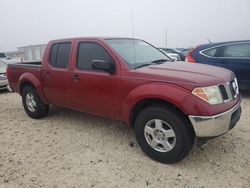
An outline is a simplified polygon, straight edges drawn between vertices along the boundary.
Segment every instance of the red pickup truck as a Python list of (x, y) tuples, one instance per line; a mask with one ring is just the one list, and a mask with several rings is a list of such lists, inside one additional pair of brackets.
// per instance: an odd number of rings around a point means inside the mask
[(7, 72), (10, 87), (21, 95), (24, 109), (31, 118), (41, 118), (47, 115), (49, 110), (49, 105), (55, 105), (119, 120), (134, 128), (137, 141), (144, 152), (153, 159), (165, 163), (174, 163), (184, 158), (192, 148), (195, 138), (205, 138), (216, 137), (225, 133), (236, 125), (240, 118), (241, 112), (240, 104), (241, 100), (238, 89), (237, 79), (232, 71), (208, 65), (173, 62), (164, 54), (148, 43), (142, 40), (125, 38), (74, 38), (72, 39), (56, 40), (49, 42), (46, 48), (42, 62), (36, 63), (8, 65)]

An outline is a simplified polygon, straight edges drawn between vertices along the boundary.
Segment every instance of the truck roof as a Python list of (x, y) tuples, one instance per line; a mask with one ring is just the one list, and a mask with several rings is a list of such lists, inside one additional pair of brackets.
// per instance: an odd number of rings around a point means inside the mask
[(133, 39), (137, 40), (141, 40), (136, 38), (122, 37), (75, 37), (73, 38), (69, 38), (59, 39), (49, 41), (51, 42), (61, 42), (65, 41), (80, 40), (100, 40), (115, 39), (129, 39), (133, 40)]

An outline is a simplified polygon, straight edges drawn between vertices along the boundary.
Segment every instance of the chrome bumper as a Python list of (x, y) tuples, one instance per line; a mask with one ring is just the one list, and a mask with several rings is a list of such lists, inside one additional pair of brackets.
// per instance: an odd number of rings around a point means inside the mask
[(239, 103), (229, 110), (223, 113), (213, 116), (197, 116), (189, 115), (189, 118), (192, 124), (195, 131), (197, 137), (215, 137), (221, 135), (225, 133), (234, 127), (239, 120), (241, 115), (241, 110), (240, 101)]

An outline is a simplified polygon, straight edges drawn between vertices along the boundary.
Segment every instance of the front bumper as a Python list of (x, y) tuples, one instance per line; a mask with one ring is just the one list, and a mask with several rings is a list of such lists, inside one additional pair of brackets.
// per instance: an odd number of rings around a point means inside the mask
[(221, 135), (225, 133), (234, 127), (239, 120), (241, 115), (241, 110), (240, 101), (239, 103), (229, 110), (223, 113), (213, 116), (197, 116), (189, 115), (189, 118), (192, 124), (197, 137), (215, 137)]

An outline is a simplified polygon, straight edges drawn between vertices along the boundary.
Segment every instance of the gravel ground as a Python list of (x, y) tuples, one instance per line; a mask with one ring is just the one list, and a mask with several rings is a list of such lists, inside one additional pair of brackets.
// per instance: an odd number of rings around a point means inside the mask
[(250, 187), (250, 91), (243, 93), (243, 112), (241, 120), (235, 128), (228, 133), (216, 139), (212, 140), (202, 149), (198, 148), (196, 144), (190, 154), (182, 161), (173, 165), (166, 165), (156, 162), (145, 156), (137, 144), (134, 135), (134, 131), (126, 127), (119, 122), (61, 108), (57, 107), (51, 107), (49, 116), (41, 120), (34, 120), (29, 118), (24, 111), (21, 102), (21, 97), (14, 93), (0, 92), (0, 187), (147, 187), (182, 187), (189, 188), (212, 187)]

